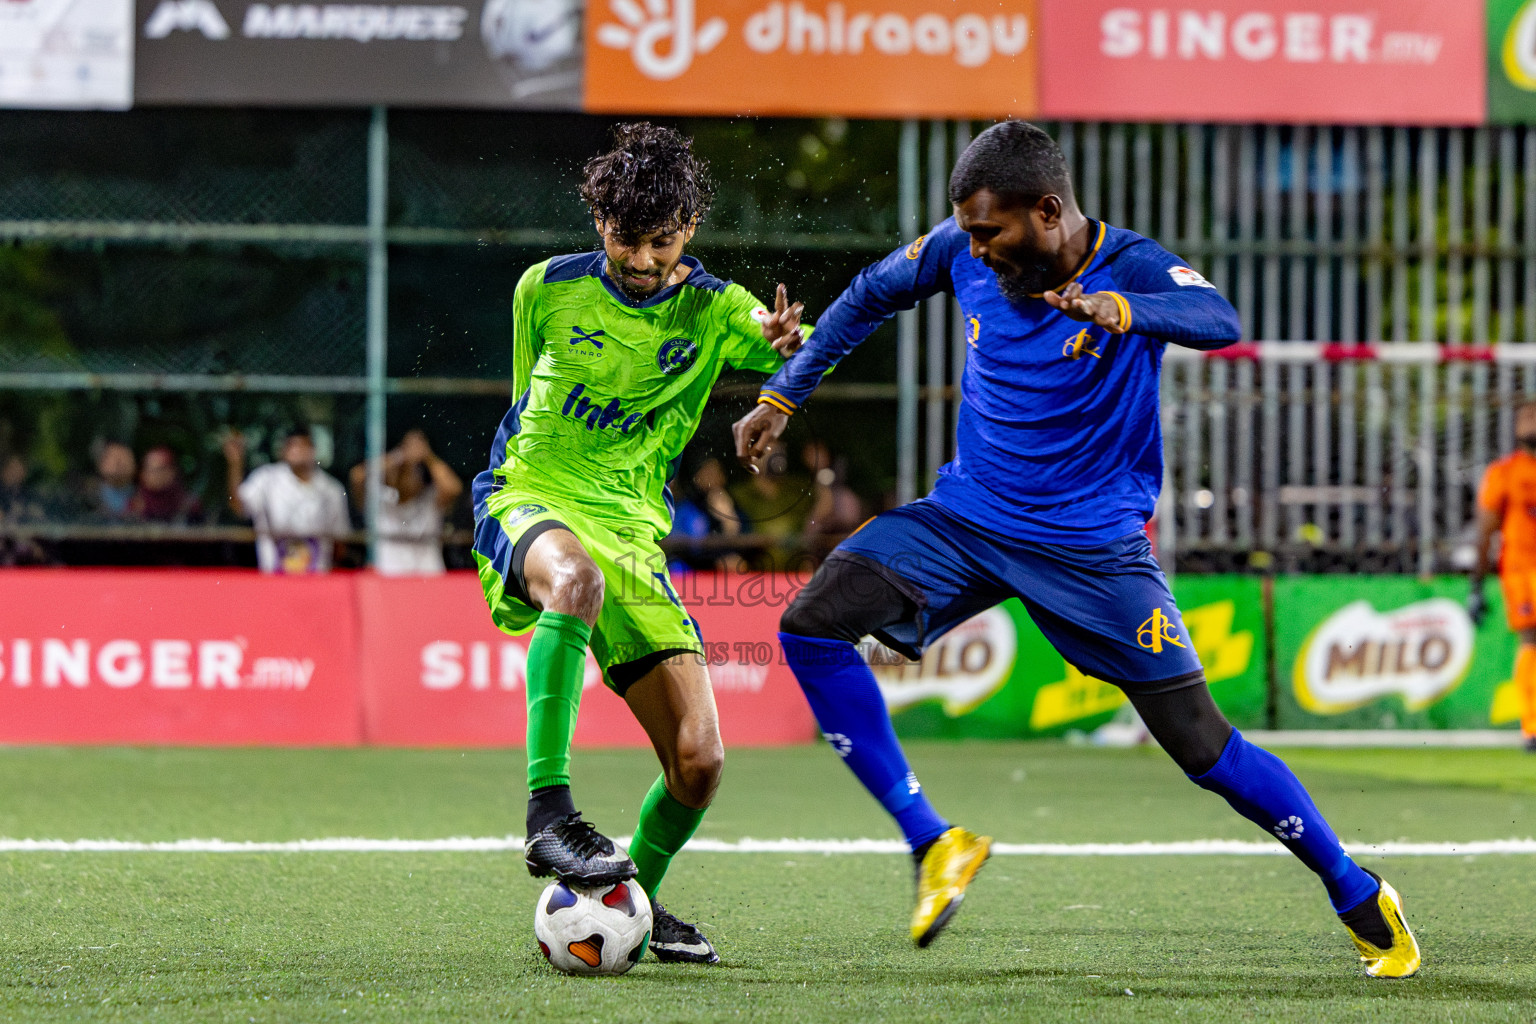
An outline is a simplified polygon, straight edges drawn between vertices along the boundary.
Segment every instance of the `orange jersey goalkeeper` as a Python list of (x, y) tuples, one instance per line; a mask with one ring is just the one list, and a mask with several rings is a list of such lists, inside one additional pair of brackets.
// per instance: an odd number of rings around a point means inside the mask
[(1536, 403), (1525, 402), (1516, 410), (1517, 451), (1492, 464), (1486, 471), (1478, 495), (1478, 544), (1467, 610), (1475, 622), (1480, 622), (1486, 611), (1482, 584), (1490, 563), (1493, 536), (1500, 533), (1502, 541), (1499, 570), (1509, 626), (1520, 636), (1513, 679), (1521, 701), (1521, 726), (1528, 750), (1536, 753)]

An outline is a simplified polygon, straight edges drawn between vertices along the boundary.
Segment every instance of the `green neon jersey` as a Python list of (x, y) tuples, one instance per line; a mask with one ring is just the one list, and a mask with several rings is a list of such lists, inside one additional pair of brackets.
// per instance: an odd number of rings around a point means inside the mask
[(474, 491), (477, 520), (495, 492), (575, 504), (588, 514), (617, 528), (638, 527), (659, 539), (670, 531), (671, 515), (665, 486), (674, 464), (697, 429), (713, 385), (726, 367), (774, 372), (784, 361), (763, 337), (759, 318), (766, 309), (748, 290), (710, 275), (695, 258), (684, 256), (688, 277), (637, 303), (622, 294), (605, 273), (603, 252), (557, 257), (528, 269), (514, 293), (513, 404), (496, 435), (489, 469), (476, 477)]

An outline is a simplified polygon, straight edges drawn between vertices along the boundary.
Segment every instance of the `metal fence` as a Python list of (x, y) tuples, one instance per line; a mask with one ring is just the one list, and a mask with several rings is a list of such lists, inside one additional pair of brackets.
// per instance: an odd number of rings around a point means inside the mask
[[(136, 401), (199, 403), (197, 459), (206, 466), (218, 460), (217, 424), (266, 423), (266, 436), (297, 418), (324, 420), (334, 441), (333, 471), (382, 452), (387, 435), (424, 420), (459, 444), (450, 459), (463, 474), (480, 469), (509, 392), (511, 291), (524, 267), (554, 254), (593, 247), (594, 236), (572, 187), (582, 162), (605, 143), (607, 121), (597, 117), (377, 110), (365, 111), (159, 110), (122, 115), (0, 111), (0, 244), (45, 249), (71, 280), (70, 294), (46, 296), (41, 317), (64, 325), (42, 341), (13, 335), (0, 308), (0, 417), (33, 417), (39, 395), (130, 396)], [(898, 244), (893, 200), (880, 204), (881, 182), (842, 187), (831, 199), (802, 191), (775, 205), (758, 202), (749, 176), (734, 175), (716, 159), (720, 185), (710, 223), (694, 247), (736, 277), (757, 263), (783, 268), (861, 263)], [(834, 159), (845, 136), (895, 139), (895, 126), (783, 125), (738, 132), (728, 121), (692, 125), (714, 148), (797, 172), (796, 159)], [(894, 402), (894, 388), (831, 387), (832, 400)], [(820, 273), (834, 293), (847, 273)], [(366, 519), (375, 538), (376, 493)], [(123, 428), (108, 421), (99, 428), (107, 437)], [(0, 289), (7, 268), (0, 250)]]
[(1393, 343), (1378, 346), (1281, 342), (1239, 346), (1210, 355), (1170, 348), (1163, 379), (1163, 424), (1167, 464), (1156, 534), (1164, 561), (1188, 568), (1430, 572), (1465, 566), (1471, 551), (1476, 489), (1485, 466), (1512, 448), (1514, 408), (1536, 392), (1536, 346), (1496, 347)]
[[(1536, 130), (1524, 128), (1409, 128), (1067, 123), (1053, 126), (1066, 153), (1084, 212), (1157, 239), (1211, 279), (1239, 310), (1245, 337), (1348, 344), (1420, 342), (1419, 346), (1350, 353), (1279, 342), (1239, 359), (1186, 359), (1173, 348), (1163, 389), (1168, 469), (1159, 533), (1165, 564), (1193, 570), (1258, 567), (1426, 572), (1454, 561), (1467, 528), (1478, 475), (1491, 457), (1509, 449), (1513, 403), (1536, 385), (1536, 275)], [(924, 453), (923, 475), (908, 493), (932, 478), (952, 444), (954, 391), (964, 360), (964, 333), (952, 301), (940, 298), (906, 320), (901, 378), (903, 435), (924, 440), (902, 450)], [(929, 221), (946, 212), (940, 172), (970, 138), (970, 126), (933, 124), (903, 133), (904, 159), (925, 162)], [(902, 223), (913, 234), (917, 219), (909, 208)], [(1426, 342), (1450, 346), (1448, 359)]]
[[(189, 310), (203, 290), (282, 286), (301, 300), (172, 339), (150, 322), (58, 352), (22, 350), (0, 338), (0, 395), (71, 389), (169, 393), (322, 395), (350, 405), (357, 457), (382, 451), (389, 414), (401, 407), (451, 414), (430, 402), (475, 398), (489, 409), (506, 393), (504, 344), (496, 340), (498, 298), (469, 312), (409, 302), (438, 288), (433, 254), (450, 251), (518, 263), (591, 240), (560, 196), (593, 135), (547, 130), (519, 141), (515, 159), (489, 160), (473, 139), (445, 139), (430, 113), (363, 112), (199, 111), (157, 113), (187, 138), (132, 138), (121, 115), (94, 115), (93, 130), (70, 132), (70, 115), (26, 115), (38, 139), (68, 136), (79, 152), (53, 168), (29, 166), (26, 137), (0, 152), (0, 240), (94, 251), (108, 268), (91, 303), (110, 304), (131, 325), (142, 296), (185, 291)], [(1506, 353), (1536, 340), (1536, 131), (1523, 128), (1413, 128), (1064, 123), (1050, 126), (1063, 143), (1084, 211), (1156, 238), (1205, 274), (1235, 302), (1248, 338), (1497, 345)], [(1313, 549), (1418, 570), (1445, 556), (1468, 515), (1472, 477), (1507, 434), (1508, 398), (1529, 388), (1524, 362), (1407, 364), (1265, 361), (1171, 363), (1167, 396), (1171, 475), (1164, 529), (1188, 569), (1241, 560), (1253, 548), (1293, 558)], [(896, 209), (800, 206), (788, 215), (771, 214), (724, 169), (711, 242), (777, 265), (828, 252), (853, 268), (947, 216), (947, 171), (977, 125), (909, 122), (890, 134)], [(890, 458), (894, 497), (905, 501), (924, 491), (951, 449), (965, 343), (955, 303), (943, 297), (899, 318), (892, 370), (881, 381), (830, 381), (817, 402), (885, 403), (893, 435), (868, 439)], [(269, 160), (224, 167), (214, 140), (227, 125), (286, 134), (288, 151)], [(95, 147), (160, 146), (155, 179), (98, 173)], [(1304, 488), (1386, 488), (1384, 500)]]

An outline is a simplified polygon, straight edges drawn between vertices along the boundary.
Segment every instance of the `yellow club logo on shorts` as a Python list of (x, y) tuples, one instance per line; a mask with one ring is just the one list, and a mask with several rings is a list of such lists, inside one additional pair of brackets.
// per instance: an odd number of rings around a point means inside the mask
[(1179, 638), (1177, 623), (1166, 615), (1161, 608), (1154, 608), (1150, 617), (1138, 627), (1137, 638), (1139, 646), (1156, 654), (1161, 654), (1165, 643), (1181, 648), (1186, 646)]

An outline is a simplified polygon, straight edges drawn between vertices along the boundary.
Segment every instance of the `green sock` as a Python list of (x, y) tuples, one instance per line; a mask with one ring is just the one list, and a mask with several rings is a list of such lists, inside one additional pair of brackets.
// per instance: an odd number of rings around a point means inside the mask
[(707, 810), (686, 807), (667, 791), (663, 776), (658, 778), (648, 792), (642, 805), (638, 824), (628, 851), (637, 868), (637, 881), (653, 901), (672, 859), (696, 831)]
[(545, 610), (539, 617), (529, 645), (526, 672), (527, 700), (527, 770), (529, 791), (552, 785), (568, 785), (570, 781), (571, 747), (581, 695), (587, 647), (592, 629), (581, 618)]

